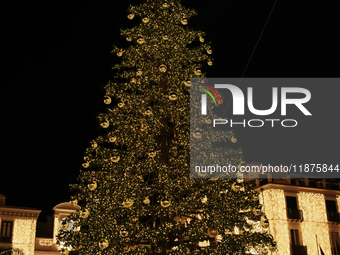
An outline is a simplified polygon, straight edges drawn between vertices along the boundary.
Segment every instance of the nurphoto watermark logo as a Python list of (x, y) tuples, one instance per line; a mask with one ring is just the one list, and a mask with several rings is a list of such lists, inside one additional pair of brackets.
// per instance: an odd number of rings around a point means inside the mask
[[(281, 116), (287, 116), (287, 105), (294, 105), (306, 116), (312, 116), (311, 112), (303, 105), (310, 101), (311, 97), (311, 93), (308, 89), (300, 87), (280, 87), (280, 98), (278, 94), (279, 87), (272, 87), (272, 98), (261, 98), (260, 100), (272, 100), (271, 107), (268, 109), (256, 109), (254, 106), (254, 100), (253, 87), (247, 87), (247, 106), (249, 111), (253, 114), (259, 116), (268, 116), (276, 112), (279, 104), (279, 98), (280, 100)], [(237, 121), (234, 119), (227, 120), (226, 118), (221, 118), (217, 119), (213, 119), (213, 128), (217, 125), (224, 125), (229, 123), (231, 127), (238, 125), (252, 127), (263, 127), (268, 122), (273, 128), (276, 122), (280, 123), (282, 127), (296, 127), (299, 122), (295, 119), (286, 119), (260, 118)], [(245, 115), (245, 97), (243, 92), (240, 88), (233, 84), (224, 84), (220, 82), (214, 84), (213, 87), (204, 83), (200, 82), (197, 84), (202, 84), (211, 90), (219, 100), (222, 107), (222, 100), (216, 89), (226, 89), (232, 94), (233, 110), (233, 116)], [(207, 93), (201, 94), (201, 115), (207, 115), (207, 94), (212, 98), (217, 107), (217, 103), (211, 92), (206, 89), (200, 87), (198, 88)], [(288, 95), (294, 93), (302, 98), (289, 98)]]

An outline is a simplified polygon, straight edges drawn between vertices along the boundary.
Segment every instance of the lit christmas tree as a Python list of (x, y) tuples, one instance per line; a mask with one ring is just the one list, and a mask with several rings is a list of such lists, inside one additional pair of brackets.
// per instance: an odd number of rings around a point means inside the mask
[[(204, 32), (193, 30), (187, 27), (189, 18), (195, 15), (195, 11), (184, 8), (179, 0), (171, 1), (146, 0), (138, 6), (129, 6), (128, 19), (138, 19), (139, 24), (131, 29), (121, 30), (121, 34), (132, 45), (126, 49), (114, 47), (113, 53), (122, 59), (121, 64), (116, 65), (117, 76), (107, 84), (104, 103), (108, 105), (107, 112), (98, 116), (99, 121), (103, 134), (91, 141), (91, 145), (86, 151), (78, 184), (71, 185), (73, 192), (72, 203), (78, 203), (81, 207), (80, 211), (67, 217), (62, 223), (57, 242), (65, 253), (72, 249), (79, 250), (80, 254), (252, 254), (267, 254), (270, 249), (275, 249), (275, 243), (267, 231), (268, 223), (259, 204), (258, 194), (251, 190), (251, 184), (235, 178), (222, 179), (190, 178), (190, 78), (204, 78), (202, 71), (203, 64), (212, 65), (211, 46), (204, 43)], [(223, 150), (223, 153), (216, 148), (216, 155), (229, 153), (228, 164), (237, 165), (243, 161), (240, 149)], [(224, 136), (229, 139), (236, 139), (231, 130)], [(201, 133), (192, 130), (196, 140), (202, 137)], [(204, 117), (205, 123), (211, 122)]]

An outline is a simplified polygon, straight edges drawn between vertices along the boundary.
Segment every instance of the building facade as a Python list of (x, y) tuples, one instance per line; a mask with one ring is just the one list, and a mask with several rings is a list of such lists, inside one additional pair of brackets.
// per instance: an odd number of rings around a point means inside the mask
[[(291, 178), (278, 178), (276, 174), (274, 179), (271, 174), (257, 176), (253, 175), (256, 185), (256, 189), (260, 194), (260, 202), (263, 206), (263, 210), (268, 218), (270, 225), (269, 230), (278, 244), (278, 251), (271, 253), (277, 255), (340, 255), (340, 244), (339, 240), (340, 224), (340, 219), (339, 215), (340, 209), (340, 198), (339, 181), (336, 179), (304, 179), (289, 177)], [(254, 163), (246, 165), (251, 166), (258, 164)]]
[(53, 233), (52, 237), (36, 237), (37, 220), (41, 210), (31, 208), (12, 206), (6, 206), (5, 201), (6, 197), (0, 194), (0, 250), (15, 249), (17, 255), (60, 255), (60, 249), (56, 244), (56, 236), (61, 226), (60, 224), (63, 219), (80, 208), (79, 206), (73, 205), (69, 202), (61, 203), (53, 208)]

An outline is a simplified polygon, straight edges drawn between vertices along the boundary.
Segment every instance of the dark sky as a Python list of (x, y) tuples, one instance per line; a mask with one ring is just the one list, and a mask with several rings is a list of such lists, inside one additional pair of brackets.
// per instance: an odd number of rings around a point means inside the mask
[[(127, 45), (125, 39), (119, 36), (119, 28), (133, 26), (137, 20), (129, 21), (126, 17), (128, 3), (139, 3), (140, 1), (77, 0), (64, 2), (54, 1), (13, 4), (5, 9), (6, 21), (2, 25), (2, 44), (3, 80), (1, 88), (1, 131), (2, 139), (0, 193), (6, 195), (8, 205), (27, 206), (47, 210), (59, 203), (69, 200), (69, 183), (75, 182), (83, 159), (83, 154), (91, 139), (95, 138), (98, 129), (96, 115), (105, 109), (103, 102), (104, 92), (102, 88), (112, 76), (111, 67), (118, 57), (109, 55), (113, 44), (123, 47)], [(328, 3), (306, 1), (278, 0), (274, 10), (244, 77), (339, 77), (338, 9)], [(293, 130), (274, 132), (270, 129), (237, 129), (238, 139), (244, 150), (247, 162), (253, 161), (276, 164), (285, 163), (339, 163), (339, 87), (335, 86), (327, 91), (319, 90), (317, 94), (313, 94), (309, 107), (314, 117)], [(273, 0), (254, 1), (242, 0), (214, 1), (183, 0), (183, 5), (197, 9), (198, 16), (189, 21), (189, 26), (203, 30), (207, 33), (206, 40), (212, 42), (214, 53), (214, 65), (207, 70), (207, 77), (241, 77), (273, 5)]]

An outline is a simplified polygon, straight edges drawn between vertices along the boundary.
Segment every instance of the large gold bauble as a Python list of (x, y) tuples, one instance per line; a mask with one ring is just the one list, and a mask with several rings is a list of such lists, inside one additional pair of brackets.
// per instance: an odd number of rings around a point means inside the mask
[(171, 205), (171, 201), (167, 199), (163, 199), (162, 201), (161, 199), (161, 206), (165, 208), (169, 207)]
[(148, 23), (149, 22), (149, 18), (148, 17), (144, 17), (142, 20), (143, 23)]
[(174, 92), (170, 92), (169, 97), (169, 98), (171, 101), (175, 101), (177, 98), (177, 94)]
[(194, 71), (195, 75), (201, 75), (201, 70), (199, 69), (197, 69)]
[(202, 44), (204, 41), (205, 41), (203, 37), (200, 37), (199, 40)]
[(267, 247), (263, 247), (261, 250), (261, 255), (264, 255), (268, 254), (269, 250)]
[(156, 152), (155, 151), (151, 151), (150, 153), (149, 151), (149, 156), (152, 158), (156, 156)]
[(121, 57), (123, 54), (122, 50), (121, 52), (120, 50), (117, 54), (118, 57)]
[(83, 168), (88, 168), (90, 164), (87, 162), (86, 162), (82, 164)]
[(183, 25), (187, 25), (188, 24), (188, 20), (186, 18), (182, 18), (181, 21), (181, 22)]
[(87, 185), (90, 190), (92, 191), (96, 189), (97, 188), (97, 184), (96, 181), (93, 181), (91, 182)]
[(124, 230), (122, 230), (121, 229), (120, 234), (122, 237), (127, 237), (128, 235), (128, 231)]
[(104, 99), (104, 103), (108, 105), (109, 104), (112, 102), (111, 98), (109, 96), (105, 96)]
[(143, 74), (142, 69), (137, 69), (136, 75), (139, 76), (141, 76)]
[(165, 8), (168, 8), (170, 5), (166, 2), (164, 3), (163, 4), (162, 6)]
[(186, 87), (190, 87), (191, 83), (189, 79), (188, 81), (185, 81), (183, 82)]
[(145, 39), (141, 37), (137, 39), (137, 43), (139, 44), (143, 44), (145, 41)]
[(208, 229), (208, 235), (213, 238), (217, 237), (218, 233), (218, 230), (216, 228), (212, 227)]
[(127, 37), (126, 40), (130, 42), (131, 40), (132, 42), (132, 38), (131, 37)]
[(133, 78), (129, 81), (133, 84), (135, 84), (137, 82), (136, 78)]
[(255, 216), (257, 216), (261, 215), (261, 211), (262, 212), (260, 207), (254, 207), (252, 211)]
[(65, 231), (69, 230), (71, 225), (70, 224), (68, 221), (65, 220), (61, 222), (61, 229)]
[(232, 137), (231, 140), (232, 143), (236, 143), (237, 141), (238, 140), (234, 137)]
[(104, 249), (108, 247), (109, 245), (109, 244), (108, 240), (104, 239), (105, 240), (101, 240), (99, 243), (99, 247), (100, 249)]
[(163, 38), (163, 40), (168, 40), (169, 39), (168, 35), (164, 35)]
[(148, 109), (148, 110), (145, 111), (145, 115), (150, 116), (152, 115), (152, 111)]
[(231, 185), (233, 186), (231, 187), (233, 191), (238, 192), (241, 188), (241, 186), (235, 182)]
[(149, 205), (151, 201), (150, 201), (149, 197), (146, 197), (143, 201), (144, 204)]
[(87, 218), (88, 217), (90, 213), (88, 209), (83, 209), (85, 210), (80, 212), (80, 217), (83, 218)]
[(207, 52), (208, 54), (212, 54), (212, 50), (210, 49), (208, 49)]
[(202, 138), (202, 134), (199, 130), (195, 130), (193, 133), (193, 137), (197, 139), (198, 139)]
[(128, 198), (124, 199), (124, 200), (122, 204), (125, 208), (131, 208), (134, 203), (134, 202), (131, 198)]
[(128, 19), (132, 20), (134, 18), (134, 14), (133, 13), (129, 13), (131, 14), (128, 14), (127, 18), (128, 16)]
[(120, 102), (119, 104), (118, 102), (118, 107), (120, 108), (124, 107), (125, 103), (124, 105), (124, 102)]
[(268, 228), (269, 226), (269, 221), (267, 219), (263, 219), (261, 222), (261, 226), (264, 228)]
[(163, 64), (159, 66), (159, 70), (161, 73), (165, 73), (167, 70), (167, 69), (166, 65)]
[(119, 155), (115, 155), (111, 157), (111, 161), (115, 163), (116, 163), (120, 160), (120, 156)]
[(116, 141), (116, 136), (110, 136), (109, 138), (109, 142), (113, 143), (114, 142)]
[(214, 63), (210, 60), (206, 63), (210, 66), (214, 65), (212, 64)]
[(109, 126), (109, 122), (107, 121), (103, 122), (100, 124), (103, 128), (108, 128)]
[(92, 142), (91, 146), (93, 147), (91, 148), (97, 148), (98, 146), (99, 145), (95, 142)]

